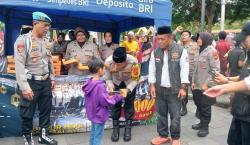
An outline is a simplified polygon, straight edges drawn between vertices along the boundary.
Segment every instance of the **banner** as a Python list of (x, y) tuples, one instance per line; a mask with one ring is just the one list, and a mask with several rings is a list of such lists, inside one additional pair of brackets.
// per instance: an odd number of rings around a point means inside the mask
[[(85, 99), (82, 90), (83, 83), (90, 77), (86, 76), (57, 76), (56, 79), (56, 85), (55, 90), (51, 93), (53, 93), (51, 120), (50, 132), (58, 134), (59, 133), (74, 133), (90, 131), (91, 123), (87, 118), (86, 114), (85, 103)], [(5, 121), (0, 119), (0, 125), (5, 125), (5, 130), (0, 130), (0, 136), (16, 136), (21, 134), (21, 124), (18, 109), (19, 96), (15, 92), (16, 84), (14, 76), (6, 74), (0, 74), (0, 117), (7, 119)], [(149, 84), (145, 81), (138, 85), (136, 92), (136, 98), (134, 103), (135, 111), (134, 121), (133, 124), (136, 125), (143, 124), (154, 123), (157, 118), (153, 116), (155, 111), (155, 100), (150, 97), (149, 92)], [(34, 134), (39, 133), (39, 113), (38, 110), (35, 114), (33, 122), (34, 130)], [(105, 129), (112, 128), (112, 120), (111, 118), (105, 123)], [(125, 123), (124, 113), (121, 113), (120, 124), (122, 127)], [(4, 106), (5, 110), (1, 110), (1, 107)], [(10, 122), (8, 121), (13, 120)]]
[[(158, 19), (164, 19), (171, 20), (171, 11), (169, 14), (168, 10), (172, 9), (172, 4), (170, 0), (115, 0), (12, 0), (11, 2), (5, 1), (0, 2), (0, 5), (8, 5), (36, 7), (49, 9), (60, 10), (69, 11), (67, 10), (74, 11), (79, 11), (79, 12), (83, 11), (92, 13), (109, 14), (117, 15), (139, 17), (144, 17), (153, 19), (157, 18)], [(79, 15), (81, 15), (80, 12)]]

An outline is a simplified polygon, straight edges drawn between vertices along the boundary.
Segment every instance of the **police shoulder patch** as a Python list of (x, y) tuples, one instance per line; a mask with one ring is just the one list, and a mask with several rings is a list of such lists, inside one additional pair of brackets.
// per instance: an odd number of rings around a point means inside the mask
[(20, 53), (22, 53), (24, 50), (25, 46), (23, 41), (21, 40), (19, 40), (16, 46), (17, 47), (17, 51)]
[(214, 60), (218, 60), (219, 59), (219, 55), (217, 51), (218, 50), (213, 50), (213, 56)]
[(140, 65), (138, 64), (133, 64), (131, 71), (131, 76), (133, 80), (139, 80), (140, 76)]

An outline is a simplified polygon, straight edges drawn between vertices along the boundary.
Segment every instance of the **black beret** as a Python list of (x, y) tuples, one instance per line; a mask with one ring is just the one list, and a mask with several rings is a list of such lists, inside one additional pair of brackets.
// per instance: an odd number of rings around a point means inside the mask
[(115, 50), (113, 53), (113, 61), (117, 63), (121, 63), (126, 61), (127, 57), (126, 51), (124, 47), (120, 47), (116, 49)]
[(170, 27), (168, 26), (163, 26), (158, 28), (158, 33), (156, 33), (160, 35), (165, 34), (172, 34), (172, 31)]

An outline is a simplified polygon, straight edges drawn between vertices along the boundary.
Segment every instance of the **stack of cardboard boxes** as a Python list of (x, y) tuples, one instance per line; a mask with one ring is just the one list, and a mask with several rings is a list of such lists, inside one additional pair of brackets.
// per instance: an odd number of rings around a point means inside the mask
[[(55, 76), (56, 75), (61, 75), (61, 70), (62, 62), (59, 56), (52, 56), (53, 61), (54, 65)], [(15, 60), (14, 56), (7, 56), (7, 64), (8, 62), (7, 67), (7, 73), (14, 74), (15, 74)]]
[(14, 56), (7, 56), (7, 73), (14, 74), (15, 74), (15, 61)]
[(53, 61), (54, 65), (55, 76), (56, 75), (61, 75), (61, 71), (62, 63), (60, 56), (56, 55), (54, 56), (52, 56)]

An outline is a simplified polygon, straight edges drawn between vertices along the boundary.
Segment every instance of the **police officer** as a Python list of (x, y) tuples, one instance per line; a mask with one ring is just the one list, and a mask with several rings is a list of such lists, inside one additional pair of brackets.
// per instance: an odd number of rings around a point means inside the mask
[[(196, 56), (198, 48), (197, 44), (194, 42), (192, 42), (191, 37), (191, 32), (187, 30), (183, 30), (185, 31), (182, 31), (181, 36), (181, 43), (183, 47), (187, 50), (189, 61), (189, 81), (192, 82), (192, 78), (194, 70), (195, 65), (195, 61), (194, 60)], [(188, 91), (187, 94), (186, 98), (182, 100), (181, 115), (181, 116), (185, 116), (187, 113), (188, 94)]]
[[(73, 41), (68, 44), (65, 57), (65, 60), (76, 59), (78, 60), (80, 64), (86, 64), (87, 66), (88, 61), (92, 60), (95, 57), (100, 59), (100, 57), (97, 46), (88, 40), (88, 35), (87, 31), (80, 27), (77, 27), (74, 33), (76, 40)], [(78, 69), (78, 65), (76, 64), (71, 64), (69, 70), (68, 74), (71, 75), (86, 75), (88, 74), (88, 70), (82, 70)]]
[(20, 36), (16, 40), (14, 48), (16, 75), (17, 82), (21, 93), (20, 107), (20, 111), (22, 122), (22, 131), (24, 139), (25, 145), (34, 145), (32, 134), (33, 122), (33, 118), (37, 105), (39, 110), (39, 124), (41, 131), (39, 138), (39, 143), (43, 144), (52, 145), (57, 145), (57, 141), (48, 136), (48, 130), (50, 123), (50, 116), (52, 104), (52, 89), (54, 88), (55, 84), (54, 68), (52, 60), (51, 51), (51, 46), (47, 38), (45, 37), (50, 27), (51, 20), (46, 14), (39, 12), (33, 12), (33, 28), (31, 32)]
[(104, 33), (104, 36), (105, 44), (100, 47), (99, 49), (100, 55), (103, 61), (107, 60), (105, 59), (112, 55), (115, 49), (119, 47), (119, 45), (115, 43), (112, 42), (112, 33), (108, 31)]
[(204, 137), (208, 135), (209, 133), (209, 124), (211, 120), (211, 107), (215, 102), (216, 101), (214, 98), (210, 98), (202, 93), (214, 84), (213, 79), (215, 77), (215, 73), (220, 71), (220, 65), (219, 56), (217, 51), (212, 45), (213, 40), (212, 35), (206, 32), (202, 32), (201, 34), (200, 32), (197, 42), (198, 47), (199, 45), (199, 51), (197, 56), (195, 59), (195, 68), (192, 81), (193, 97), (195, 103), (197, 107), (197, 109), (200, 115), (200, 123), (192, 125), (192, 129), (197, 130), (199, 130), (197, 135), (200, 137)]
[(54, 43), (52, 47), (53, 53), (57, 53), (57, 56), (59, 53), (62, 58), (65, 54), (67, 46), (67, 42), (65, 40), (65, 34), (63, 33), (59, 33), (57, 37), (57, 41), (55, 42)]
[[(125, 112), (126, 124), (125, 128), (124, 137), (123, 136), (124, 141), (130, 141), (131, 139), (131, 133), (132, 121), (134, 114), (134, 102), (137, 83), (138, 78), (133, 77), (134, 72), (138, 71), (139, 68), (137, 60), (132, 56), (128, 54), (126, 54), (126, 52), (124, 48), (119, 47), (114, 51), (113, 55), (107, 58), (105, 62), (106, 67), (107, 65), (107, 70), (105, 75), (105, 79), (107, 84), (107, 86), (110, 92), (117, 91), (121, 89), (126, 89), (127, 95), (124, 106)], [(122, 104), (121, 102), (115, 105), (112, 109), (113, 127), (113, 132), (111, 138), (112, 142), (117, 142), (119, 139), (119, 120), (121, 112)], [(137, 76), (138, 77), (138, 73)]]
[[(215, 78), (215, 81), (219, 84), (225, 84), (223, 85), (216, 86), (211, 88), (205, 92), (208, 95), (212, 97), (217, 97), (221, 96), (226, 93), (231, 93), (235, 92), (235, 94), (232, 100), (232, 108), (231, 112), (233, 116), (227, 140), (228, 145), (248, 145), (250, 144), (250, 140), (249, 136), (250, 132), (250, 97), (249, 93), (250, 87), (250, 78), (249, 73), (246, 68), (249, 68), (249, 64), (246, 64), (241, 71), (239, 76), (241, 76), (237, 78), (235, 77), (226, 77), (221, 74), (217, 74)], [(245, 50), (249, 51), (250, 49), (250, 22), (247, 22), (243, 27), (239, 35), (236, 36), (236, 47), (240, 47), (241, 48), (245, 51)], [(248, 57), (249, 59), (249, 54)]]
[[(181, 117), (180, 113), (181, 105), (181, 100), (186, 97), (186, 90), (189, 83), (188, 77), (189, 71), (188, 55), (186, 50), (182, 46), (177, 44), (173, 41), (173, 37), (171, 29), (169, 26), (158, 27), (158, 39), (160, 47), (155, 50), (151, 53), (151, 57), (149, 65), (149, 74), (150, 92), (152, 97), (156, 98), (156, 110), (159, 115), (157, 125), (157, 130), (159, 137), (152, 139), (151, 143), (155, 145), (159, 145), (168, 142), (172, 141), (172, 145), (181, 145), (180, 136), (180, 131), (181, 123), (180, 125)], [(170, 126), (170, 130), (168, 124), (168, 113), (170, 113), (170, 117), (171, 121)], [(169, 130), (171, 134), (171, 139), (169, 136)]]

